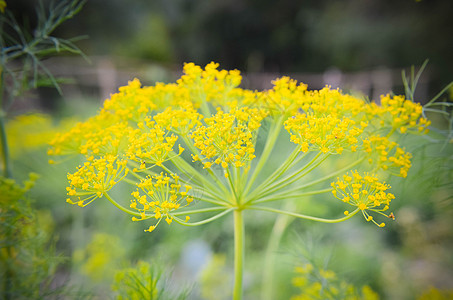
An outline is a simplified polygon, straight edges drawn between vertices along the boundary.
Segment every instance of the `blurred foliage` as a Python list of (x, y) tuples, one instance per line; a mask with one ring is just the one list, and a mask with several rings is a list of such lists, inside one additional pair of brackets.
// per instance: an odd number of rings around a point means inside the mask
[(57, 132), (65, 131), (70, 128), (76, 123), (76, 119), (70, 118), (64, 119), (58, 124), (54, 121), (52, 116), (40, 113), (30, 113), (26, 114), (20, 115), (9, 121), (6, 126), (8, 141), (12, 157), (19, 157), (27, 153), (33, 152), (40, 149), (44, 149), (49, 141), (50, 141)]
[(89, 277), (91, 282), (100, 282), (113, 280), (114, 274), (117, 269), (124, 265), (124, 258), (125, 250), (118, 236), (101, 233), (95, 233), (92, 238), (91, 242), (79, 249), (76, 249), (73, 254), (73, 262), (77, 269), (80, 267), (80, 272), (84, 275)]
[(212, 258), (208, 264), (203, 270), (200, 277), (200, 283), (201, 289), (200, 293), (202, 298), (207, 300), (212, 299), (216, 299), (220, 300), (231, 299), (232, 294), (231, 291), (232, 281), (233, 283), (232, 272), (226, 266), (226, 256), (221, 254), (215, 254)]
[(27, 193), (39, 176), (31, 172), (28, 179), (21, 185), (10, 179), (0, 177), (0, 276), (0, 299), (38, 299), (57, 295), (63, 291), (51, 285), (57, 266), (61, 261), (61, 257), (57, 256), (55, 250), (55, 239), (52, 234), (54, 230), (54, 224), (49, 212), (33, 210)]
[(138, 261), (136, 268), (130, 268), (116, 271), (115, 276), (115, 281), (112, 287), (112, 291), (117, 291), (119, 295), (117, 297), (118, 300), (125, 299), (137, 300), (142, 299), (159, 299), (158, 296), (157, 281), (159, 280), (160, 274), (156, 274), (149, 264), (142, 261)]
[(115, 272), (115, 280), (112, 286), (112, 290), (116, 292), (117, 294), (115, 299), (122, 300), (138, 300), (142, 299), (155, 300), (180, 300), (187, 299), (189, 294), (189, 290), (183, 287), (178, 287), (178, 291), (172, 293), (170, 286), (162, 275), (163, 275), (163, 271), (159, 269), (163, 266), (157, 266), (140, 260), (134, 267), (118, 270)]
[(60, 38), (54, 35), (54, 31), (63, 23), (75, 16), (82, 8), (84, 1), (74, 0), (67, 0), (58, 2), (53, 1), (49, 3), (49, 7), (45, 7), (42, 2), (33, 4), (36, 9), (36, 23), (34, 27), (30, 28), (29, 20), (26, 16), (19, 14), (20, 17), (27, 18), (23, 20), (24, 24), (16, 18), (15, 11), (8, 6), (5, 13), (0, 14), (0, 44), (1, 48), (0, 57), (0, 67), (1, 79), (3, 103), (1, 108), (6, 111), (16, 97), (29, 90), (41, 86), (48, 86), (55, 87), (61, 94), (61, 90), (58, 81), (42, 62), (46, 58), (64, 53), (70, 53), (84, 55), (80, 50), (73, 42), (79, 38), (66, 39)]
[[(228, 2), (199, 0), (154, 1), (132, 0), (125, 5), (123, 1), (117, 0), (108, 1), (93, 0), (85, 5), (83, 16), (61, 28), (64, 35), (79, 35), (89, 33), (90, 39), (81, 43), (83, 49), (91, 55), (124, 55), (178, 64), (189, 61), (204, 65), (212, 61), (220, 62), (227, 70), (236, 68), (246, 72), (273, 71), (285, 73), (292, 72), (324, 72), (327, 68), (335, 67), (344, 71), (355, 71), (380, 67), (401, 68), (430, 59), (431, 63), (430, 76), (433, 81), (432, 94), (451, 80), (453, 46), (449, 39), (453, 24), (450, 14), (453, 8), (453, 2), (440, 0), (426, 1), (371, 1), (349, 0), (340, 2), (329, 0), (271, 1), (241, 0)], [(16, 0), (9, 5), (17, 10), (32, 11), (35, 3), (31, 0)]]
[(448, 300), (453, 299), (453, 290), (445, 291), (440, 290), (433, 288), (428, 289), (430, 290), (425, 291), (422, 295), (417, 298), (417, 300)]

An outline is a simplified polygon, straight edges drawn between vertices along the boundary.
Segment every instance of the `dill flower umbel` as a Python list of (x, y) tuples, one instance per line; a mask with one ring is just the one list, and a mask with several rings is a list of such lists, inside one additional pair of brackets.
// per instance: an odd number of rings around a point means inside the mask
[(194, 146), (200, 150), (200, 155), (197, 154), (193, 155), (193, 161), (202, 160), (205, 168), (209, 168), (214, 164), (220, 165), (226, 169), (230, 163), (236, 167), (240, 167), (244, 166), (246, 161), (251, 161), (255, 157), (254, 143), (257, 135), (257, 131), (261, 124), (261, 120), (265, 117), (265, 113), (255, 108), (234, 108), (231, 113), (225, 113), (220, 109), (213, 117), (203, 119), (208, 126), (200, 126), (192, 133), (191, 137), (194, 142)]
[(388, 94), (381, 97), (381, 105), (379, 106), (373, 103), (369, 107), (371, 115), (378, 116), (380, 117), (375, 120), (379, 120), (379, 125), (383, 127), (386, 126), (390, 126), (393, 131), (397, 130), (402, 133), (405, 133), (409, 131), (415, 132), (426, 133), (428, 132), (427, 127), (432, 123), (422, 116), (423, 107), (418, 103), (405, 99), (404, 96), (397, 96), (391, 97)]
[[(169, 226), (173, 222), (186, 226), (197, 226), (211, 222), (231, 213), (234, 217), (235, 247), (235, 287), (232, 298), (241, 298), (244, 233), (244, 211), (251, 210), (287, 215), (298, 218), (327, 223), (343, 222), (361, 212), (365, 219), (381, 227), (385, 225), (379, 218), (394, 219), (393, 213), (385, 214), (395, 196), (388, 192), (389, 186), (381, 180), (393, 174), (404, 178), (409, 175), (412, 156), (399, 142), (400, 135), (427, 133), (430, 122), (422, 116), (423, 108), (418, 104), (399, 96), (382, 96), (380, 105), (343, 93), (338, 89), (309, 90), (307, 85), (285, 77), (273, 81), (273, 88), (265, 91), (253, 91), (240, 88), (241, 76), (238, 70), (218, 70), (218, 63), (210, 63), (205, 68), (189, 63), (184, 65), (184, 74), (174, 83), (144, 86), (135, 78), (104, 102), (104, 106), (97, 115), (77, 124), (69, 132), (57, 134), (51, 144), (50, 155), (80, 155), (84, 161), (75, 172), (68, 174), (67, 202), (85, 206), (97, 199), (111, 202), (115, 207), (132, 216), (132, 220), (146, 222), (145, 231), (152, 232), (163, 218)], [(298, 200), (309, 195), (324, 198), (332, 197), (336, 198), (353, 207), (352, 211), (330, 213), (338, 218), (327, 218), (305, 215), (298, 211), (290, 211), (267, 204), (281, 202), (290, 199)], [(131, 199), (116, 199), (115, 192), (116, 187), (130, 191)], [(337, 169), (328, 163), (341, 161), (341, 167)]]
[[(137, 221), (151, 218), (151, 216), (147, 216), (145, 212), (150, 211), (154, 213), (153, 217), (158, 220), (157, 225), (151, 225), (146, 231), (152, 232), (164, 216), (167, 223), (171, 224), (173, 217), (170, 212), (181, 207), (181, 202), (186, 202), (185, 206), (189, 205), (193, 200), (193, 198), (187, 194), (193, 188), (189, 185), (184, 185), (185, 190), (181, 192), (181, 185), (179, 182), (179, 176), (175, 174), (170, 175), (173, 179), (171, 184), (170, 181), (170, 177), (162, 173), (159, 175), (149, 176), (146, 178), (141, 180), (138, 185), (137, 183), (138, 189), (131, 194), (134, 198), (131, 202), (130, 207), (139, 211), (140, 213), (140, 219), (133, 217), (132, 220)], [(139, 193), (139, 189), (143, 192), (143, 194)]]
[[(342, 180), (339, 179), (335, 182), (331, 184), (334, 189), (332, 192), (334, 196), (342, 201), (358, 208), (359, 208), (367, 221), (371, 221), (380, 227), (384, 227), (385, 223), (378, 224), (370, 214), (366, 211), (371, 211), (376, 212), (390, 218), (394, 219), (393, 213), (389, 215), (386, 215), (382, 212), (388, 210), (391, 200), (395, 199), (394, 194), (384, 192), (390, 188), (388, 184), (378, 182), (378, 178), (372, 175), (366, 174), (361, 175), (356, 171), (354, 171), (349, 174), (344, 175)], [(344, 214), (348, 215), (350, 213), (346, 210)]]
[(68, 197), (67, 202), (71, 204), (77, 204), (82, 207), (87, 205), (96, 199), (102, 197), (103, 194), (111, 189), (117, 182), (122, 180), (127, 174), (129, 170), (126, 168), (127, 160), (118, 160), (118, 158), (112, 155), (108, 155), (108, 156), (85, 162), (76, 172), (67, 176), (70, 184), (67, 188), (67, 194), (70, 196), (77, 196), (78, 201), (74, 202)]
[(301, 151), (306, 152), (309, 150), (319, 150), (323, 153), (331, 152), (341, 154), (345, 147), (352, 151), (356, 151), (358, 141), (357, 137), (363, 132), (362, 126), (366, 128), (366, 123), (363, 123), (357, 127), (354, 121), (346, 117), (340, 119), (332, 115), (317, 117), (305, 114), (297, 114), (285, 122), (285, 128), (289, 131), (291, 136), (290, 140), (296, 144), (301, 145)]
[(399, 147), (397, 143), (389, 140), (388, 137), (375, 136), (371, 136), (371, 137), (363, 141), (364, 152), (365, 151), (370, 154), (369, 163), (374, 164), (376, 168), (380, 168), (394, 175), (403, 177), (407, 177), (407, 174), (411, 166), (411, 161), (412, 155), (404, 150), (405, 149)]
[[(425, 133), (430, 122), (422, 117), (422, 106), (400, 96), (382, 96), (380, 106), (343, 93), (337, 89), (308, 90), (308, 86), (286, 77), (273, 81), (274, 87), (266, 91), (251, 91), (240, 88), (241, 77), (239, 71), (219, 70), (217, 63), (210, 63), (204, 69), (192, 63), (184, 64), (184, 74), (176, 83), (142, 86), (138, 79), (134, 79), (105, 101), (98, 115), (77, 124), (69, 132), (57, 134), (51, 144), (50, 155), (83, 155), (86, 161), (73, 173), (68, 174), (67, 202), (84, 206), (99, 198), (105, 198), (137, 220), (158, 219), (157, 226), (163, 215), (169, 224), (175, 219), (186, 225), (192, 224), (176, 217), (181, 214), (216, 212), (211, 221), (239, 207), (243, 209), (274, 210), (257, 204), (289, 198), (302, 197), (308, 193), (322, 194), (332, 190), (319, 185), (341, 174), (344, 178), (332, 184), (334, 196), (357, 208), (347, 218), (361, 211), (367, 220), (379, 224), (367, 212), (384, 213), (394, 195), (384, 192), (389, 186), (379, 183), (377, 171), (403, 177), (407, 177), (411, 164), (411, 154), (398, 144), (396, 134)], [(351, 166), (328, 174), (322, 180), (310, 177), (310, 171), (327, 161), (330, 156), (341, 156), (351, 161)], [(275, 149), (278, 141), (282, 142), (286, 138), (286, 148), (293, 152), (281, 158), (277, 169), (257, 181), (267, 161), (276, 157)], [(121, 182), (131, 185), (133, 198), (131, 205), (114, 199), (108, 192)], [(183, 210), (195, 199), (201, 201), (200, 208), (192, 211)], [(308, 186), (320, 187), (307, 193)], [(356, 171), (346, 172), (359, 168), (367, 174)], [(183, 186), (192, 187), (187, 190), (178, 190)], [(296, 185), (303, 177), (304, 185)]]

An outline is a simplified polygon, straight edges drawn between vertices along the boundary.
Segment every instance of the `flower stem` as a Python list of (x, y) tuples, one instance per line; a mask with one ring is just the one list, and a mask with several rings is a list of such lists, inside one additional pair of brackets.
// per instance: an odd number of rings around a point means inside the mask
[(234, 213), (234, 281), (233, 300), (241, 300), (243, 295), (243, 288), (244, 252), (244, 233), (243, 210), (235, 210)]
[(136, 216), (141, 216), (141, 214), (137, 212), (130, 210), (124, 207), (118, 203), (112, 198), (111, 197), (107, 192), (104, 192), (103, 195), (104, 196), (115, 206), (124, 212), (125, 212), (131, 215)]
[(350, 170), (364, 161), (366, 157), (362, 157), (364, 158), (357, 159), (356, 161), (349, 165), (343, 168), (321, 178), (319, 178), (313, 181), (297, 187), (295, 188), (286, 190), (285, 193), (291, 193), (302, 190), (306, 188), (334, 177), (345, 172)]
[(222, 212), (219, 213), (210, 218), (198, 222), (190, 223), (186, 222), (172, 214), (171, 215), (175, 221), (181, 225), (186, 226), (197, 226), (206, 224), (211, 222), (231, 212), (234, 208), (229, 208), (231, 209), (227, 209)]
[(332, 188), (327, 188), (325, 189), (315, 190), (303, 193), (285, 192), (276, 194), (261, 198), (260, 199), (253, 202), (253, 204), (257, 204), (267, 202), (276, 201), (284, 199), (288, 199), (301, 198), (308, 196), (320, 194), (330, 192), (334, 189)]
[[(300, 151), (300, 146), (297, 146), (293, 151), (290, 156), (286, 159), (284, 163), (281, 164), (279, 168), (278, 168), (267, 178), (257, 187), (251, 192), (246, 196), (250, 199), (254, 199), (257, 193), (258, 193), (270, 185), (275, 182), (276, 179), (289, 169), (294, 161), (298, 155)], [(250, 188), (246, 191), (250, 190), (251, 185), (249, 184), (248, 188)]]
[(247, 208), (249, 209), (265, 211), (292, 216), (298, 218), (304, 219), (321, 222), (324, 223), (338, 223), (347, 220), (352, 217), (360, 211), (360, 209), (358, 208), (344, 217), (336, 219), (328, 219), (315, 217), (296, 213), (293, 212), (276, 209), (270, 207), (258, 206), (248, 206)]
[[(226, 210), (229, 208), (223, 207), (209, 207), (207, 208), (197, 209), (193, 210), (189, 210), (176, 212), (171, 214), (172, 216), (176, 216), (187, 215), (203, 213), (222, 210)], [(230, 210), (228, 211), (231, 211), (231, 207)]]
[[(201, 155), (199, 150), (195, 147), (193, 143), (188, 136), (185, 136), (184, 135), (183, 140), (192, 153), (200, 156)], [(218, 185), (225, 193), (226, 191), (226, 190), (224, 186), (214, 172), (209, 168), (208, 167), (207, 171), (209, 174)]]
[(248, 193), (254, 182), (257, 176), (265, 164), (274, 147), (276, 141), (279, 135), (281, 129), (283, 117), (281, 117), (274, 123), (272, 123), (272, 126), (262, 153), (259, 159), (259, 161), (249, 180), (246, 188), (244, 194)]
[[(210, 191), (213, 196), (214, 194), (216, 199), (223, 200), (223, 199), (219, 193), (219, 186), (225, 195), (227, 192), (226, 188), (219, 182), (216, 182), (217, 186), (214, 185), (204, 176), (196, 169), (186, 161), (182, 157), (176, 156), (171, 160), (174, 165), (177, 168), (187, 176), (190, 178), (190, 176), (198, 180), (197, 185), (201, 186), (205, 186)], [(208, 172), (211, 176), (215, 177), (215, 176), (210, 169)]]
[[(253, 203), (254, 200), (260, 199), (273, 193), (290, 184), (291, 184), (304, 176), (317, 166), (324, 160), (328, 157), (325, 157), (313, 167), (312, 167), (301, 175), (295, 179), (293, 178), (314, 164), (321, 155), (320, 151), (315, 157), (302, 168), (291, 175), (277, 181), (278, 177), (272, 178), (274, 179), (262, 187), (261, 186), (257, 188), (249, 195), (247, 203)], [(287, 168), (281, 171), (278, 176), (284, 173), (287, 169)]]
[[(258, 194), (257, 198), (261, 198), (270, 194), (274, 193), (295, 182), (299, 180), (309, 173), (318, 166), (324, 161), (328, 158), (329, 154), (324, 155), (324, 157), (321, 156), (321, 153), (318, 153), (313, 159), (302, 168), (294, 173), (286, 177), (275, 182)], [(306, 170), (309, 166), (310, 168)]]

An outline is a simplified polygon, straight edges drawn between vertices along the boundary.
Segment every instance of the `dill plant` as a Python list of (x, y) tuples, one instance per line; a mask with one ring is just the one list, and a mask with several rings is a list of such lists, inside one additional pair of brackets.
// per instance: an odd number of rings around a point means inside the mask
[[(33, 299), (50, 297), (67, 292), (63, 289), (52, 287), (51, 282), (56, 270), (56, 266), (61, 260), (54, 255), (54, 238), (51, 233), (49, 216), (41, 217), (41, 213), (32, 208), (31, 201), (27, 194), (39, 176), (30, 172), (29, 179), (24, 181), (23, 187), (13, 178), (12, 157), (18, 153), (10, 153), (9, 143), (16, 144), (32, 148), (40, 145), (40, 138), (31, 141), (27, 135), (7, 137), (7, 118), (11, 112), (13, 102), (26, 91), (45, 85), (53, 86), (61, 93), (58, 81), (45, 66), (42, 61), (48, 57), (66, 52), (82, 54), (80, 50), (73, 44), (73, 40), (62, 39), (52, 35), (56, 28), (79, 12), (85, 1), (71, 0), (52, 2), (47, 10), (41, 1), (37, 11), (37, 26), (33, 30), (19, 23), (14, 15), (8, 8), (6, 0), (0, 0), (0, 157), (0, 221), (1, 225), (0, 236), (0, 299)], [(28, 121), (25, 116), (21, 121)], [(34, 127), (41, 125), (34, 122)]]
[[(245, 217), (247, 210), (260, 211), (327, 223), (339, 223), (361, 214), (366, 221), (379, 227), (385, 227), (385, 220), (395, 218), (389, 207), (395, 196), (389, 192), (390, 186), (382, 181), (390, 175), (406, 177), (411, 164), (411, 155), (398, 142), (399, 136), (411, 134), (424, 135), (430, 123), (422, 114), (422, 106), (402, 96), (382, 95), (380, 106), (343, 93), (337, 89), (308, 90), (306, 85), (286, 77), (273, 81), (274, 88), (264, 91), (253, 91), (240, 88), (241, 76), (239, 71), (219, 70), (217, 63), (210, 63), (204, 69), (192, 63), (186, 63), (182, 77), (176, 83), (142, 86), (138, 79), (134, 79), (107, 100), (97, 115), (74, 126), (70, 131), (56, 135), (47, 154), (55, 156), (81, 155), (85, 160), (76, 170), (68, 174), (67, 202), (84, 207), (96, 200), (107, 201), (131, 216), (133, 221), (144, 223), (143, 230), (151, 233), (163, 220), (169, 225), (175, 222), (184, 226), (200, 226), (230, 214), (234, 215), (234, 280), (233, 299), (242, 299), (243, 289)], [(318, 198), (341, 202), (345, 206), (334, 218), (306, 215), (299, 211), (277, 206), (282, 202), (294, 201), (313, 194)], [(118, 186), (129, 186), (132, 195), (127, 199), (114, 199), (112, 189)], [(336, 161), (336, 168), (324, 168), (329, 161)], [(271, 159), (278, 161), (277, 166), (270, 164)], [(290, 153), (277, 153), (286, 148)]]

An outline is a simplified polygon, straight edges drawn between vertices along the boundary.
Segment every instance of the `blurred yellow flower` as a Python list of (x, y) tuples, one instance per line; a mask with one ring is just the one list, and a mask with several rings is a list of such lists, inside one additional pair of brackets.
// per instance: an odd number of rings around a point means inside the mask
[(7, 5), (5, 0), (0, 0), (0, 10), (3, 14), (5, 11), (5, 9)]

